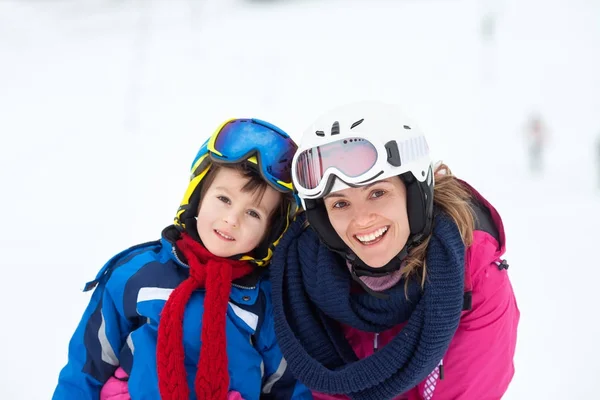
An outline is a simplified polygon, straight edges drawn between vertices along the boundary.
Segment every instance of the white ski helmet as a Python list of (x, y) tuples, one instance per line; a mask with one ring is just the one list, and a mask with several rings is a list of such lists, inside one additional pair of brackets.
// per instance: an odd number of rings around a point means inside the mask
[[(292, 165), (292, 179), (310, 224), (329, 248), (342, 254), (351, 260), (357, 260), (332, 227), (323, 204), (323, 198), (330, 193), (350, 187), (359, 187), (394, 176), (399, 176), (406, 186), (408, 215), (411, 235), (399, 258), (404, 259), (410, 247), (419, 242), (430, 233), (433, 217), (433, 196), (434, 180), (428, 146), (424, 135), (415, 123), (403, 114), (396, 106), (375, 102), (361, 102), (343, 106), (328, 112), (318, 118), (303, 134), (299, 148), (294, 157)], [(382, 272), (399, 269), (399, 262), (388, 268), (377, 269)]]

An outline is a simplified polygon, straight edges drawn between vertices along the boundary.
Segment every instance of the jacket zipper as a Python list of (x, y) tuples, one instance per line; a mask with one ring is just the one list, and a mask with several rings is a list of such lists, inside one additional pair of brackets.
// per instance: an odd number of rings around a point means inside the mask
[[(174, 246), (172, 246), (172, 253), (178, 262), (183, 266), (187, 267), (188, 269), (190, 268), (188, 264), (184, 263), (178, 256), (176, 250)], [(232, 283), (232, 286), (237, 288), (249, 290), (252, 290), (256, 288), (256, 286), (248, 287), (249, 286), (244, 286)]]
[(378, 351), (379, 347), (379, 344), (378, 339), (379, 333), (375, 333), (374, 336), (373, 347), (374, 353)]

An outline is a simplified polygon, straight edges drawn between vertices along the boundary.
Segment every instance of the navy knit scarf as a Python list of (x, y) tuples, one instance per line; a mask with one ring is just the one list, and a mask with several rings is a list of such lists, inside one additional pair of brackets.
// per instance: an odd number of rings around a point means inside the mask
[[(422, 291), (418, 282), (409, 282), (408, 301), (405, 295), (403, 281), (386, 291), (390, 298), (380, 299), (365, 293), (351, 293), (352, 279), (343, 259), (325, 247), (312, 229), (303, 229), (304, 215), (299, 216), (286, 233), (276, 249), (271, 266), (276, 335), (285, 358), (294, 376), (314, 391), (331, 394), (343, 394), (357, 400), (375, 400), (390, 399), (414, 387), (436, 368), (443, 357), (458, 326), (463, 302), (465, 249), (456, 225), (447, 217), (440, 214), (435, 217), (433, 233), (427, 251), (427, 278)], [(367, 332), (380, 332), (404, 322), (405, 326), (395, 338), (372, 356), (359, 360), (343, 335), (339, 322)]]

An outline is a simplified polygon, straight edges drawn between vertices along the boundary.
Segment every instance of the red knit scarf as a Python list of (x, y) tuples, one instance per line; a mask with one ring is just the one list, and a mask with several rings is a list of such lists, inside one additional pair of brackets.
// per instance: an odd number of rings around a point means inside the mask
[(184, 232), (176, 244), (186, 257), (190, 268), (190, 276), (177, 287), (171, 294), (163, 309), (158, 329), (157, 356), (158, 382), (162, 400), (189, 400), (189, 393), (184, 362), (185, 357), (183, 341), (183, 320), (185, 308), (194, 290), (204, 287), (206, 291), (201, 336), (201, 349), (195, 381), (195, 389), (198, 400), (225, 400), (229, 389), (228, 361), (226, 350), (226, 315), (232, 280), (242, 277), (251, 272), (252, 268), (248, 262), (232, 260), (215, 256)]

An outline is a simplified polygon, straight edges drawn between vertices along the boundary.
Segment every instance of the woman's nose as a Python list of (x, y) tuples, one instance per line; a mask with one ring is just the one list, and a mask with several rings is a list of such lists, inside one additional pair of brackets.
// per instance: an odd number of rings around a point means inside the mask
[(361, 227), (366, 227), (370, 225), (374, 222), (376, 218), (376, 214), (374, 210), (370, 207), (366, 206), (362, 206), (358, 207), (355, 207), (354, 212), (353, 218), (355, 224)]

